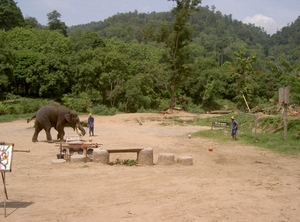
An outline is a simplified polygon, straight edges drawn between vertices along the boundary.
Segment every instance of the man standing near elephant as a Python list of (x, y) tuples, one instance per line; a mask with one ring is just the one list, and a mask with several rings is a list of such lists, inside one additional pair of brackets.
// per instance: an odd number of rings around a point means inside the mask
[(90, 136), (94, 136), (94, 118), (90, 112), (88, 119), (88, 123), (89, 133)]
[(231, 117), (232, 123), (232, 130), (231, 137), (232, 135), (232, 140), (237, 140), (236, 136), (238, 128), (238, 123), (234, 118), (234, 116)]

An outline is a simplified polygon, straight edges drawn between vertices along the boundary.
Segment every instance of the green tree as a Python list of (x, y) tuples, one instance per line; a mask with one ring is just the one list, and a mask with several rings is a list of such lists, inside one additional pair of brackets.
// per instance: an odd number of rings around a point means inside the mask
[(300, 101), (300, 57), (299, 55), (295, 57), (299, 58), (294, 62), (289, 62), (285, 56), (280, 56), (277, 62), (270, 61), (269, 63), (271, 70), (271, 71), (275, 76), (277, 79), (277, 84), (276, 88), (284, 87), (286, 86), (290, 87), (290, 101), (294, 103), (299, 103)]
[(125, 95), (124, 97), (125, 111), (130, 112), (135, 112), (139, 109), (141, 108), (148, 109), (150, 108), (151, 102), (152, 87), (151, 87), (153, 83), (152, 82), (151, 76), (148, 74), (140, 74), (130, 78), (125, 84)]
[[(12, 83), (13, 93), (18, 95), (25, 96), (30, 96), (39, 97), (38, 92), (34, 91), (34, 88), (32, 87), (32, 83), (30, 80), (30, 76), (35, 75), (36, 75), (35, 68), (35, 66), (39, 59), (42, 55), (39, 53), (33, 52), (32, 50), (25, 49), (16, 51), (16, 64), (13, 71), (14, 76), (14, 80)], [(39, 87), (38, 85), (35, 87)]]
[(69, 74), (69, 67), (67, 58), (64, 56), (59, 56), (56, 54), (49, 54), (40, 58), (34, 66), (34, 72), (28, 74), (31, 74), (27, 78), (28, 82), (32, 84), (38, 92), (38, 95), (43, 98), (60, 99), (64, 93), (68, 93), (70, 91), (70, 87), (68, 79)]
[(173, 32), (168, 39), (166, 43), (169, 50), (167, 58), (170, 62), (170, 83), (171, 97), (170, 108), (174, 108), (176, 92), (181, 86), (185, 76), (188, 74), (188, 64), (192, 62), (191, 57), (191, 53), (188, 48), (188, 44), (192, 41), (192, 28), (188, 21), (194, 11), (196, 11), (197, 7), (201, 2), (201, 0), (176, 0), (177, 6), (172, 9), (175, 19), (173, 26)]
[(187, 97), (191, 98), (192, 102), (195, 104), (201, 105), (203, 109), (207, 111), (217, 109), (219, 109), (218, 103), (216, 101), (222, 93), (222, 89), (221, 80), (223, 69), (219, 67), (217, 63), (214, 59), (208, 58), (200, 58), (195, 59), (194, 63), (191, 67), (191, 71), (189, 75), (184, 83), (184, 93)]
[(55, 10), (53, 10), (53, 11), (47, 14), (48, 20), (48, 25), (50, 30), (57, 30), (62, 34), (65, 36), (67, 36), (67, 27), (65, 23), (60, 21), (61, 14)]
[(24, 22), (25, 20), (25, 27), (30, 28), (37, 28), (42, 27), (42, 25), (38, 23), (37, 19), (34, 17), (25, 17)]
[(71, 54), (71, 42), (69, 38), (65, 38), (63, 35), (56, 31), (52, 31), (44, 29), (19, 28), (14, 28), (13, 30), (9, 31), (8, 36), (12, 45), (17, 50), (29, 49), (35, 52), (39, 52), (45, 54), (51, 53), (58, 54)]
[(9, 30), (15, 27), (20, 26), (24, 26), (24, 19), (21, 11), (17, 4), (14, 0), (0, 0), (0, 29)]
[(10, 88), (11, 87), (9, 87), (14, 78), (13, 73), (13, 71), (15, 63), (15, 55), (9, 42), (9, 38), (7, 37), (7, 33), (4, 31), (0, 30), (0, 97), (3, 97), (5, 93), (9, 92)]
[(232, 73), (235, 80), (235, 83), (236, 97), (233, 99), (237, 102), (238, 106), (242, 108), (245, 107), (244, 97), (247, 99), (248, 103), (253, 102), (255, 98), (256, 94), (257, 84), (254, 80), (254, 76), (256, 73), (254, 69), (254, 65), (257, 59), (258, 58), (254, 55), (246, 56), (246, 50), (243, 46), (239, 51), (235, 53), (236, 58), (234, 72)]
[(93, 102), (100, 102), (109, 106), (114, 107), (119, 102), (121, 97), (124, 92), (124, 84), (128, 78), (128, 69), (129, 57), (125, 53), (121, 53), (116, 50), (112, 50), (107, 48), (95, 48), (97, 49), (80, 50), (76, 55), (74, 61), (75, 74), (74, 83), (72, 88), (73, 92), (77, 93), (85, 91), (90, 95), (94, 95), (93, 98)]
[(82, 33), (81, 34), (80, 29), (77, 30), (77, 35), (75, 35), (75, 31), (71, 37), (74, 51), (77, 52), (81, 50), (94, 49), (98, 47), (105, 47), (105, 44), (102, 38), (95, 32), (88, 32)]
[(11, 44), (15, 50), (16, 57), (15, 55), (16, 64), (13, 68), (14, 81), (12, 81), (10, 87), (12, 92), (22, 95), (28, 96), (58, 99), (62, 97), (62, 94), (70, 91), (69, 78), (70, 80), (70, 62), (69, 58), (71, 51), (71, 46), (70, 39), (65, 37), (57, 31), (52, 31), (43, 29), (23, 28), (15, 28), (6, 33), (9, 39)]

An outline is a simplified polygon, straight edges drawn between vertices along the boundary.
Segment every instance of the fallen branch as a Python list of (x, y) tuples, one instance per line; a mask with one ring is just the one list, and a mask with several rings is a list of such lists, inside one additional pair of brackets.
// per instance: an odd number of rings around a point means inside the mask
[(140, 118), (137, 118), (137, 120), (139, 123), (139, 125), (142, 125), (142, 121), (141, 123)]

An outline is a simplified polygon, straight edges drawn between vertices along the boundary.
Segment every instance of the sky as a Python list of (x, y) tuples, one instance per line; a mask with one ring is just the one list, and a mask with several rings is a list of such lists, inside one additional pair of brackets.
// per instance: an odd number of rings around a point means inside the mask
[[(159, 12), (169, 11), (177, 5), (173, 1), (163, 0), (15, 0), (18, 6), (21, 10), (24, 17), (35, 17), (41, 25), (47, 25), (48, 19), (47, 14), (55, 10), (61, 14), (61, 21), (66, 23), (67, 26), (70, 26), (89, 23), (93, 21), (97, 22), (105, 20), (105, 19), (118, 13), (124, 13), (136, 10), (140, 13), (150, 13), (154, 11)], [(274, 34), (283, 27), (295, 21), (300, 15), (300, 0), (227, 0), (202, 0), (201, 6), (216, 6), (215, 10), (227, 15), (231, 14), (233, 18), (248, 24), (249, 23), (262, 27), (269, 34)]]

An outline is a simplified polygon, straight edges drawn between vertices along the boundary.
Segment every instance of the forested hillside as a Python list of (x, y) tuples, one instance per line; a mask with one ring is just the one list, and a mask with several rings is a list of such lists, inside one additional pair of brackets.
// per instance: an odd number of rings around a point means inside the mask
[(212, 8), (200, 6), (199, 1), (177, 1), (177, 6), (172, 11), (159, 13), (138, 13), (137, 11), (117, 14), (102, 21), (68, 27), (61, 21), (59, 12), (53, 11), (48, 14), (49, 26), (41, 26), (35, 18), (30, 17), (24, 18), (16, 4), (7, 5), (2, 2), (15, 2), (11, 0), (2, 0), (0, 6), (13, 15), (11, 18), (21, 18), (7, 21), (8, 16), (0, 16), (0, 96), (2, 100), (16, 96), (53, 99), (70, 106), (77, 104), (77, 111), (86, 111), (87, 108), (100, 105), (126, 112), (134, 112), (144, 109), (160, 110), (178, 106), (189, 111), (195, 111), (219, 109), (234, 109), (247, 110), (244, 97), (252, 109), (260, 104), (275, 105), (278, 99), (278, 88), (286, 86), (290, 86), (290, 102), (300, 104), (300, 17), (289, 25), (270, 37), (263, 28), (241, 22)]

